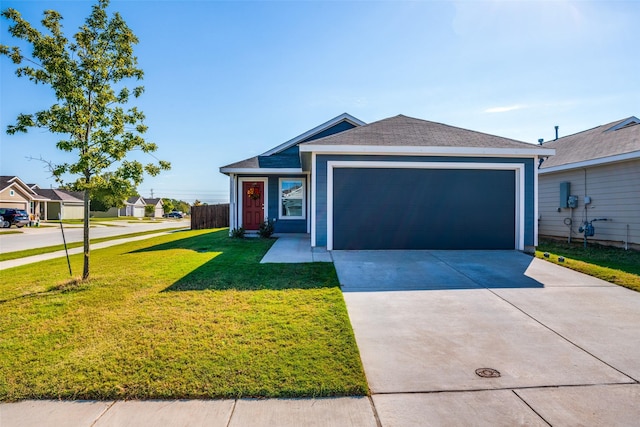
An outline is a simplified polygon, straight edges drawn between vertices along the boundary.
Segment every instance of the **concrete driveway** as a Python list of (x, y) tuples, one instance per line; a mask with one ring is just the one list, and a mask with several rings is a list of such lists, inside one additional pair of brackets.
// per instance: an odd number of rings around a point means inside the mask
[(640, 294), (514, 251), (333, 251), (333, 256), (378, 416), (383, 426), (438, 425), (470, 424), (484, 425), (638, 425), (640, 416)]

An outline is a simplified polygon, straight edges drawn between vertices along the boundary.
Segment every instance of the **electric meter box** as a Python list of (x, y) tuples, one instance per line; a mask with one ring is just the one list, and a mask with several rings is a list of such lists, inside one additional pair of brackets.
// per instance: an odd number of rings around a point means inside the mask
[(567, 204), (569, 208), (577, 208), (578, 206), (578, 196), (569, 196), (567, 200)]
[(559, 207), (562, 208), (567, 208), (569, 207), (568, 202), (568, 198), (569, 200), (571, 186), (570, 182), (561, 182), (560, 185), (560, 203)]

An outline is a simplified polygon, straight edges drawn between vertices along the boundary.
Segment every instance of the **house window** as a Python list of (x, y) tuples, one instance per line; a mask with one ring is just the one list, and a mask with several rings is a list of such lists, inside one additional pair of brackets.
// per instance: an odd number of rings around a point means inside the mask
[(305, 219), (305, 203), (304, 178), (281, 178), (279, 188), (279, 204), (280, 208), (279, 215), (281, 219)]
[(14, 190), (10, 190), (10, 195), (12, 198), (15, 194)]

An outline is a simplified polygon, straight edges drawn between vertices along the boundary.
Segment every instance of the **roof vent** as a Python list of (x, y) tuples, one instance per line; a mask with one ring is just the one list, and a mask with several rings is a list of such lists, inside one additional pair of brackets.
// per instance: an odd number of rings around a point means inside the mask
[(559, 127), (557, 124), (555, 127), (555, 139), (553, 140), (557, 140), (558, 139), (558, 135)]

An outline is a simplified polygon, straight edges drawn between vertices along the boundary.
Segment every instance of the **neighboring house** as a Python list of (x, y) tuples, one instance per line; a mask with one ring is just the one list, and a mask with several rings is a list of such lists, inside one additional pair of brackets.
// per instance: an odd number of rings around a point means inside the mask
[(153, 207), (153, 211), (150, 217), (155, 218), (162, 218), (164, 213), (162, 198), (147, 198), (143, 200), (145, 200), (147, 206), (151, 206)]
[(145, 214), (145, 207), (148, 203), (140, 196), (133, 196), (124, 201), (124, 207), (120, 208), (116, 207), (112, 207), (106, 211), (91, 211), (91, 216), (97, 218), (131, 217), (144, 218)]
[(46, 200), (40, 203), (39, 215), (41, 219), (45, 220), (72, 219), (84, 219), (84, 208), (83, 193), (59, 189), (42, 189), (35, 185), (31, 185), (34, 192), (46, 199)]
[(310, 233), (312, 246), (333, 249), (513, 249), (532, 251), (537, 244), (537, 174), (538, 156), (552, 156), (553, 150), (522, 142), (400, 115), (368, 124), (345, 113), (258, 156), (220, 168), (220, 172), (230, 176), (230, 229), (242, 227), (249, 232), (257, 230), (264, 219), (273, 220), (276, 232)]
[(126, 216), (140, 218), (144, 218), (145, 214), (145, 209), (146, 203), (144, 199), (140, 196), (132, 196), (125, 202), (125, 206), (119, 209), (119, 213), (118, 216)]
[(540, 198), (539, 235), (558, 238), (584, 240), (584, 233), (579, 231), (586, 221), (597, 219), (607, 220), (592, 222), (595, 232), (588, 240), (616, 246), (640, 248), (640, 119), (631, 117), (545, 143), (542, 147), (556, 149), (556, 155), (543, 161), (539, 170), (539, 190)]
[(40, 211), (42, 203), (49, 199), (39, 195), (27, 184), (26, 184), (16, 176), (0, 176), (0, 207), (5, 208), (9, 208), (25, 210), (30, 215), (34, 218)]

